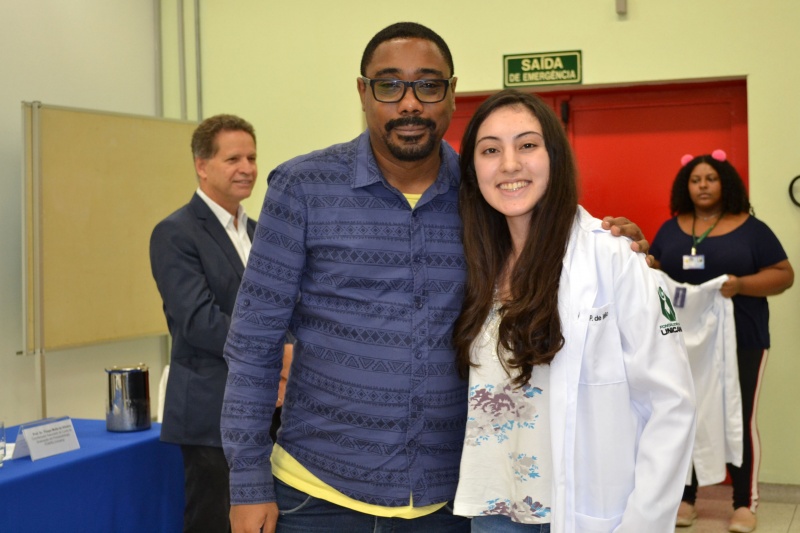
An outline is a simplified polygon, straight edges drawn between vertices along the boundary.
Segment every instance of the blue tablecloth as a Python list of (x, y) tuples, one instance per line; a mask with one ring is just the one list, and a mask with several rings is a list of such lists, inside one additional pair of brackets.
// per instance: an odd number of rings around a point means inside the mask
[[(121, 433), (107, 432), (105, 420), (72, 419), (81, 449), (33, 461), (28, 457), (6, 461), (0, 471), (0, 533), (56, 531), (62, 533), (78, 532), (83, 533), (168, 533), (181, 531), (184, 499), (182, 460), (179, 447), (159, 442), (160, 424), (154, 424), (150, 430)], [(5, 430), (8, 443), (15, 442), (18, 429), (16, 425)]]

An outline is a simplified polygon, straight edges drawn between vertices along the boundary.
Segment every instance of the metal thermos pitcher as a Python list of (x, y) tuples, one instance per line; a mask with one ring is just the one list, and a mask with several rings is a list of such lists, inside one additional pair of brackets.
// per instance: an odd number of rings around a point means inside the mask
[(115, 366), (105, 369), (108, 375), (108, 401), (106, 407), (106, 420), (107, 430), (117, 432), (124, 432), (144, 430), (151, 428), (149, 384), (149, 371), (147, 366), (141, 363), (137, 366), (129, 367), (119, 367)]

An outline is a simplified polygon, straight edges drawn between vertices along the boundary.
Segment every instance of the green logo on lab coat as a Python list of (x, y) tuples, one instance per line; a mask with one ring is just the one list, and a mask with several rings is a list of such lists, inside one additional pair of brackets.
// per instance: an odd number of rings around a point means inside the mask
[(668, 320), (672, 322), (676, 320), (676, 314), (674, 310), (673, 306), (669, 298), (660, 286), (658, 292), (661, 304), (662, 313)]

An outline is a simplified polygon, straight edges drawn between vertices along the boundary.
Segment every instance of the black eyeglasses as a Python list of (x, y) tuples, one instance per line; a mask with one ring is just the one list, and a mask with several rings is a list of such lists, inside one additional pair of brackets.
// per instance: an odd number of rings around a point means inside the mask
[(416, 98), (423, 103), (437, 103), (443, 101), (447, 93), (447, 90), (454, 78), (446, 79), (428, 79), (412, 81), (406, 81), (386, 78), (376, 79), (372, 79), (362, 76), (361, 78), (365, 83), (371, 87), (373, 96), (377, 101), (385, 103), (395, 103), (400, 101), (404, 98), (407, 88), (411, 87)]

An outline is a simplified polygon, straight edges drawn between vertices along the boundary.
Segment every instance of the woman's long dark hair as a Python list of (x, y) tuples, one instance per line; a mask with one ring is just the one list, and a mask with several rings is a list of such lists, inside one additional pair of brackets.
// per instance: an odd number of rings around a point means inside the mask
[(514, 90), (505, 90), (490, 97), (478, 108), (467, 127), (461, 144), (459, 208), (464, 228), (463, 242), (468, 270), (467, 283), (462, 311), (455, 325), (454, 339), (460, 373), (466, 376), (471, 365), (470, 350), (493, 304), (495, 286), (512, 252), (512, 242), (505, 216), (489, 205), (480, 192), (474, 166), (475, 149), (478, 130), (489, 115), (500, 108), (511, 107), (527, 110), (540, 122), (550, 165), (549, 181), (545, 194), (533, 209), (529, 235), (510, 275), (510, 298), (503, 302), (498, 344), (509, 351), (511, 357), (503, 362), (510, 376), (513, 370), (518, 371), (513, 383), (519, 387), (529, 381), (534, 365), (549, 364), (564, 343), (558, 307), (558, 291), (563, 259), (577, 208), (577, 171), (570, 145), (558, 117), (539, 97)]
[(691, 174), (699, 164), (705, 163), (711, 166), (718, 174), (720, 179), (722, 212), (734, 214), (746, 212), (752, 212), (744, 182), (735, 168), (727, 160), (721, 161), (714, 158), (708, 153), (694, 158), (688, 162), (679, 170), (673, 183), (670, 202), (670, 209), (673, 216), (684, 213), (694, 213), (694, 205), (689, 194), (688, 185)]

